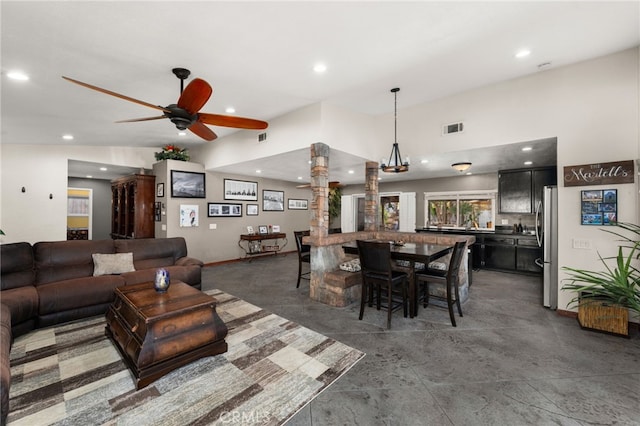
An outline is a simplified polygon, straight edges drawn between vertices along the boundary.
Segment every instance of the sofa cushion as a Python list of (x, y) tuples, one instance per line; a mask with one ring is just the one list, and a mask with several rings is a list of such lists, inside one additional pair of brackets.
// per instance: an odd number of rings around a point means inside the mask
[(114, 299), (114, 291), (116, 287), (125, 285), (124, 279), (119, 275), (102, 275), (104, 276), (79, 278), (60, 281), (41, 285), (37, 288), (40, 300), (39, 307), (39, 315), (44, 315), (82, 307), (112, 302)]
[(70, 241), (48, 242), (39, 242), (33, 245), (36, 270), (36, 286), (44, 284), (73, 279), (93, 276), (94, 265), (92, 253), (101, 253), (106, 254), (115, 252), (114, 244), (113, 240), (74, 240)]
[(120, 273), (135, 271), (133, 263), (133, 253), (129, 252), (130, 253), (124, 253), (106, 254), (96, 253), (92, 254), (94, 265), (94, 269), (93, 276), (96, 276), (112, 274), (122, 274)]
[(23, 286), (32, 286), (35, 281), (34, 258), (31, 244), (24, 242), (19, 243), (0, 244), (0, 256), (1, 262), (0, 275), (0, 286), (1, 290), (5, 290)]
[(2, 291), (1, 296), (1, 301), (8, 309), (11, 315), (13, 324), (18, 324), (36, 317), (38, 312), (39, 296), (36, 290), (35, 286), (26, 286)]
[(184, 238), (180, 237), (174, 238), (138, 239), (114, 240), (115, 251), (119, 253), (128, 252), (133, 252), (135, 270), (142, 270), (150, 268), (157, 268), (170, 266), (175, 264), (176, 260), (187, 255), (186, 244)]

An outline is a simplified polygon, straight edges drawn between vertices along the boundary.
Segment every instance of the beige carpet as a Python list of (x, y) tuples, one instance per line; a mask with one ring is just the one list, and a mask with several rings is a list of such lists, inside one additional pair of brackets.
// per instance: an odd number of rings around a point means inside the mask
[(109, 424), (126, 425), (161, 425), (248, 424), (281, 425), (354, 365), (365, 354), (350, 347), (218, 290), (206, 292), (218, 300), (217, 311), (229, 329), (227, 353), (213, 357), (206, 357), (176, 370), (136, 392), (133, 378), (115, 347), (104, 335), (105, 320), (102, 316), (35, 331), (15, 340), (11, 353), (12, 380), (8, 421), (10, 425), (46, 425), (50, 424), (89, 425)]

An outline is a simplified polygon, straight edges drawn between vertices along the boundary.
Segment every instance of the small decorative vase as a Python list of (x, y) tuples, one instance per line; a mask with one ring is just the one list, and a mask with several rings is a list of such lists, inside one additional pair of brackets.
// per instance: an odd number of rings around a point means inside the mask
[(156, 271), (154, 286), (156, 292), (161, 293), (165, 293), (168, 289), (170, 285), (170, 276), (169, 272), (165, 269), (161, 268)]

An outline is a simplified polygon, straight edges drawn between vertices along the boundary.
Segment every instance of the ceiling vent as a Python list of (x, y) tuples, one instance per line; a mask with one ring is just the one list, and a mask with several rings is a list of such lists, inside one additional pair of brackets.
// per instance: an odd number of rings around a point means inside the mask
[(443, 130), (442, 135), (447, 135), (457, 133), (462, 133), (464, 129), (464, 125), (463, 122), (456, 122), (458, 123), (447, 124), (443, 126)]
[(263, 142), (267, 140), (267, 133), (266, 132), (258, 134), (258, 142)]

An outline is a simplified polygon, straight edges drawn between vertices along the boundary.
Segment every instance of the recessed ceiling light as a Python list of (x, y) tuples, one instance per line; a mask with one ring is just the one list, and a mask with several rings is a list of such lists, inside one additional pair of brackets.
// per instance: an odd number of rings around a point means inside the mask
[(426, 159), (424, 159), (420, 161), (422, 162), (420, 163), (424, 164), (428, 163), (428, 160)]
[(100, 167), (99, 171), (100, 170), (101, 171), (105, 171), (109, 170), (105, 167)]
[(530, 55), (531, 53), (531, 51), (527, 49), (523, 49), (519, 51), (515, 54), (516, 59), (517, 58), (524, 58)]
[(524, 147), (523, 146), (522, 151), (531, 151), (532, 149), (532, 147)]
[(310, 160), (309, 159), (308, 164), (312, 164), (312, 161)]
[(323, 73), (327, 70), (327, 66), (326, 65), (322, 63), (317, 63), (319, 64), (314, 65), (313, 70), (317, 73)]
[(532, 165), (532, 161), (526, 161), (525, 160), (524, 165)]
[(186, 136), (186, 132), (179, 132), (178, 135), (181, 136)]
[(86, 175), (86, 178), (90, 178), (89, 179), (94, 177), (91, 175)]
[(236, 112), (235, 108), (230, 106), (231, 107), (227, 107), (225, 110), (226, 113), (234, 113)]
[(67, 134), (66, 134), (61, 137), (65, 140), (72, 140), (74, 139), (73, 135)]
[(256, 173), (259, 173), (257, 174), (261, 173), (261, 171), (259, 168), (257, 171), (256, 169)]
[(467, 172), (466, 175), (472, 175), (472, 172)]
[(350, 174), (354, 174), (355, 173), (354, 170), (349, 170), (348, 173)]
[(25, 73), (21, 71), (12, 71), (7, 74), (9, 78), (14, 80), (21, 81), (25, 81), (29, 80), (29, 76)]
[(298, 176), (297, 178), (298, 180), (302, 180), (303, 179), (302, 176)]

